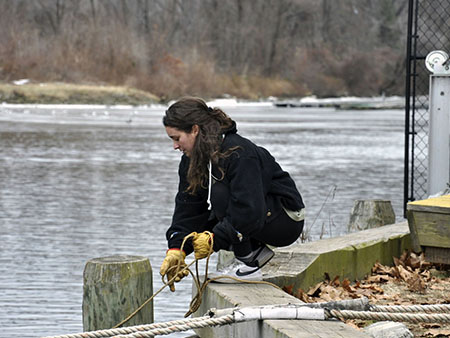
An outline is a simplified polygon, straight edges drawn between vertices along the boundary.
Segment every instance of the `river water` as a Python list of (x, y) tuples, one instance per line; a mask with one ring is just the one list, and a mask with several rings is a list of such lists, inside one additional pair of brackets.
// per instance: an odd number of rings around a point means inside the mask
[[(154, 269), (154, 292), (163, 285), (157, 271), (166, 251), (165, 231), (170, 223), (177, 183), (177, 169), (180, 153), (175, 151), (160, 122), (166, 107), (143, 108), (84, 106), (22, 106), (0, 105), (0, 337), (34, 337), (82, 332), (82, 277), (84, 266), (89, 259), (117, 254), (148, 256)], [(270, 151), (295, 180), (307, 206), (306, 228), (311, 239), (345, 234), (354, 199), (391, 199), (398, 220), (402, 220), (404, 123), (404, 112), (400, 110), (350, 111), (319, 108), (278, 108), (265, 104), (247, 104), (222, 107), (237, 122), (239, 132)], [(155, 299), (155, 322), (182, 318), (188, 308), (191, 296), (191, 279), (180, 282), (175, 293), (166, 290)], [(189, 334), (172, 335), (183, 337)]]

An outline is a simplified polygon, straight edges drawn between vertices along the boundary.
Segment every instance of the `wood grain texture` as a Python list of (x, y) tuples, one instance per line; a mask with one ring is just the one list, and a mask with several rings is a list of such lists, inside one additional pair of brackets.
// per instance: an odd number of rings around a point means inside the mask
[[(92, 259), (86, 263), (83, 277), (84, 281), (83, 292), (83, 325), (84, 331), (90, 331), (111, 328), (120, 322), (135, 310), (149, 298), (153, 295), (152, 278), (152, 269), (148, 258), (139, 256), (118, 255)], [(129, 321), (124, 326), (153, 323), (153, 302), (150, 302)]]

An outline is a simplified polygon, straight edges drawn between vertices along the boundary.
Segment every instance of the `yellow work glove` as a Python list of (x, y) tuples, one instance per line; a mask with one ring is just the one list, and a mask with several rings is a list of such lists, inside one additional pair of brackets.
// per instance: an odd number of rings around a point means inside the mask
[(186, 255), (183, 250), (177, 249), (170, 249), (166, 251), (166, 256), (162, 264), (160, 269), (160, 273), (163, 277), (167, 274), (167, 280), (169, 281), (173, 279), (176, 274), (176, 278), (169, 285), (170, 290), (174, 293), (175, 289), (174, 282), (179, 282), (183, 278), (189, 274), (189, 270), (183, 270), (186, 266), (185, 260)]
[(195, 258), (197, 259), (201, 259), (207, 257), (213, 252), (212, 247), (213, 243), (212, 239), (214, 234), (208, 231), (206, 231), (201, 233), (197, 233), (195, 232), (190, 234), (193, 236), (192, 242), (194, 250)]

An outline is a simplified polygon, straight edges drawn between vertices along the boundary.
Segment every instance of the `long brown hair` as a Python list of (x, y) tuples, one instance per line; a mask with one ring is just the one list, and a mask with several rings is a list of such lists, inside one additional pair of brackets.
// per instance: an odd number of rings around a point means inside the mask
[(220, 147), (223, 137), (222, 135), (225, 130), (233, 126), (234, 122), (228, 115), (218, 108), (210, 108), (202, 99), (194, 97), (183, 97), (173, 104), (167, 109), (163, 118), (163, 123), (165, 127), (171, 127), (187, 133), (191, 132), (194, 125), (199, 125), (199, 132), (196, 138), (190, 157), (190, 162), (187, 175), (189, 186), (186, 190), (194, 194), (199, 187), (205, 187), (205, 183), (208, 176), (208, 164), (210, 159), (216, 165), (219, 159), (227, 156), (231, 153), (230, 151), (220, 152)]

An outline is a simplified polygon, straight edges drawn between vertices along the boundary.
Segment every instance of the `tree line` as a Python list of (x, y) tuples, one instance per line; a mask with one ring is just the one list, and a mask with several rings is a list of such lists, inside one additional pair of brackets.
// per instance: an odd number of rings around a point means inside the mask
[(168, 100), (185, 94), (213, 97), (226, 93), (240, 97), (290, 96), (315, 95), (321, 96), (403, 94), (408, 0), (139, 0), (0, 0), (0, 80), (7, 81), (24, 78), (42, 82), (59, 81), (65, 82), (125, 85), (149, 91)]

